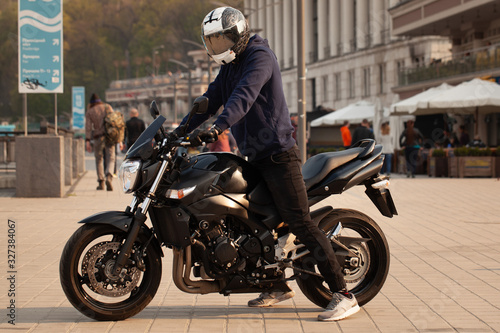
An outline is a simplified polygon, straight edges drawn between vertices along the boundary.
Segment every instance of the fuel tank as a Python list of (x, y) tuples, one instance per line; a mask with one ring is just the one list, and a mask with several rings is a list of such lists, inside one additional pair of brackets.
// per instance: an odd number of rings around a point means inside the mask
[(247, 194), (253, 191), (257, 185), (262, 181), (258, 171), (249, 163), (235, 154), (219, 152), (204, 153), (190, 157), (189, 161), (181, 165), (180, 177), (172, 184), (171, 189), (184, 189), (196, 186), (196, 192), (205, 196), (210, 195), (215, 189), (223, 193), (243, 194)]

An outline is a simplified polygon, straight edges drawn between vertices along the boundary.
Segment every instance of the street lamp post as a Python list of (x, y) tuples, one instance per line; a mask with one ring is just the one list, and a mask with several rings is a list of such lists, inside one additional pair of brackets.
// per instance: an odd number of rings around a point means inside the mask
[[(207, 52), (207, 62), (208, 80), (208, 84), (212, 83), (211, 82), (211, 57), (210, 57)], [(193, 45), (201, 49), (205, 50), (205, 48), (203, 45), (193, 41), (185, 39), (183, 39), (183, 42)]]
[(177, 78), (175, 77), (173, 78), (174, 84), (174, 123), (177, 124), (177, 119), (178, 115), (177, 108)]
[(297, 41), (298, 47), (297, 54), (298, 61), (297, 70), (297, 77), (298, 83), (297, 87), (298, 91), (298, 123), (297, 136), (298, 146), (300, 150), (302, 163), (306, 162), (307, 156), (306, 133), (306, 77), (305, 54), (305, 18), (304, 11), (305, 5), (304, 0), (297, 0)]
[(153, 76), (156, 76), (157, 74), (156, 67), (156, 63), (155, 59), (159, 49), (163, 49), (164, 47), (164, 45), (160, 45), (153, 48), (152, 61), (152, 72)]
[[(190, 67), (186, 64), (180, 61), (174, 59), (170, 59), (167, 61), (174, 63), (187, 69), (188, 71), (188, 105), (191, 106), (192, 104), (192, 94), (191, 92), (192, 88), (191, 71)], [(176, 101), (177, 95), (175, 77), (174, 79), (174, 106), (175, 122), (177, 122), (177, 105)]]

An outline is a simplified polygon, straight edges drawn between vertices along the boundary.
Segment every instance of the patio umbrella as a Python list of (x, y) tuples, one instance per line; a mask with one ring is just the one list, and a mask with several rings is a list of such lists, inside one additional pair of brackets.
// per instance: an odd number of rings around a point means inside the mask
[(427, 108), (422, 110), (425, 114), (445, 112), (455, 114), (473, 114), (476, 120), (475, 125), (475, 132), (477, 135), (478, 129), (478, 115), (491, 113), (500, 112), (500, 85), (496, 83), (479, 79), (474, 79), (462, 83), (448, 90), (429, 99)]
[(500, 111), (500, 85), (494, 82), (477, 79), (472, 79), (474, 80), (464, 82), (440, 94), (431, 97), (428, 102), (428, 109), (441, 111), (444, 109), (452, 113), (464, 113), (468, 114), (477, 112), (482, 113), (492, 113)]
[(354, 103), (316, 119), (311, 122), (311, 127), (327, 126), (338, 125), (342, 125), (346, 119), (352, 123), (361, 123), (362, 119), (367, 119), (368, 121), (372, 121), (374, 117), (375, 111), (376, 106), (372, 103), (365, 101), (359, 101)]
[(439, 86), (431, 88), (413, 96), (406, 99), (398, 102), (391, 105), (390, 109), (391, 111), (391, 115), (404, 115), (416, 113), (415, 112), (420, 109), (426, 109), (428, 106), (428, 100), (454, 87), (446, 83), (444, 83)]

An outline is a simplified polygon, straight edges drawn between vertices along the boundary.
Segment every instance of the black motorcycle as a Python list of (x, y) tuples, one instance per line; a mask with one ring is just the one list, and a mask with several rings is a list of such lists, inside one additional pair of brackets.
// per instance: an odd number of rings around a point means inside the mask
[[(275, 284), (295, 280), (306, 297), (320, 307), (325, 307), (333, 296), (317, 268), (315, 258), (281, 220), (268, 189), (257, 171), (245, 160), (231, 153), (203, 153), (190, 157), (186, 151), (190, 144), (186, 136), (171, 141), (163, 128), (164, 119), (153, 100), (150, 111), (155, 119), (129, 150), (120, 169), (120, 175), (125, 193), (133, 193), (132, 201), (125, 211), (110, 211), (97, 214), (80, 221), (83, 225), (70, 237), (63, 251), (60, 263), (60, 278), (64, 292), (73, 306), (86, 316), (99, 320), (122, 320), (137, 314), (146, 307), (153, 298), (160, 284), (162, 269), (162, 245), (173, 250), (173, 281), (180, 290), (188, 293), (207, 294), (256, 293), (271, 290)], [(382, 148), (372, 140), (364, 140), (344, 151), (318, 154), (307, 160), (302, 171), (307, 189), (312, 218), (329, 239), (344, 273), (348, 289), (355, 294), (360, 305), (366, 304), (380, 291), (388, 275), (390, 255), (387, 241), (379, 226), (368, 216), (355, 210), (329, 207), (313, 208), (316, 203), (358, 185), (364, 185), (368, 196), (384, 216), (391, 217), (397, 213), (388, 188), (388, 180), (378, 175), (383, 163)], [(195, 101), (187, 122), (197, 113), (207, 112), (208, 99), (199, 96)], [(150, 222), (146, 224), (148, 213)]]

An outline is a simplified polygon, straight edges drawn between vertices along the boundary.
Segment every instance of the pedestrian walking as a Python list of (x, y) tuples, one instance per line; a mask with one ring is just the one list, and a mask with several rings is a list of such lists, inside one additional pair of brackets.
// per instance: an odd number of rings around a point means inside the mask
[(145, 129), (145, 124), (143, 120), (138, 118), (139, 114), (138, 110), (135, 108), (131, 108), (129, 112), (130, 119), (126, 122), (126, 126), (125, 133), (127, 149), (129, 149), (135, 142)]
[(347, 120), (345, 120), (342, 127), (340, 129), (344, 147), (346, 149), (350, 147), (352, 142), (352, 138), (351, 133), (349, 128), (350, 126), (350, 122)]
[(363, 139), (374, 139), (374, 135), (369, 123), (367, 119), (363, 119), (361, 123), (354, 131), (352, 137), (352, 143), (354, 144)]
[(381, 126), (380, 142), (379, 142), (382, 146), (382, 154), (384, 154), (384, 163), (381, 172), (385, 174), (390, 175), (392, 167), (392, 159), (394, 152), (394, 138), (390, 131), (390, 127), (388, 122), (384, 122)]
[(408, 120), (406, 124), (406, 128), (403, 132), (400, 137), (400, 146), (404, 148), (407, 170), (407, 177), (415, 178), (416, 166), (418, 159), (418, 155), (420, 148), (421, 144), (423, 141), (423, 136), (419, 130), (414, 127), (414, 120)]
[[(112, 174), (115, 168), (116, 155), (115, 152), (115, 144), (107, 142), (106, 137), (105, 119), (108, 112), (114, 112), (112, 108), (109, 104), (103, 102), (95, 92), (91, 97), (86, 114), (86, 123), (85, 127), (86, 143), (86, 148), (88, 152), (92, 152), (92, 147), (94, 152), (98, 185), (96, 189), (99, 190), (103, 190), (105, 184), (108, 191), (113, 191), (112, 182), (113, 176)], [(93, 148), (91, 144), (91, 140), (93, 140)]]

